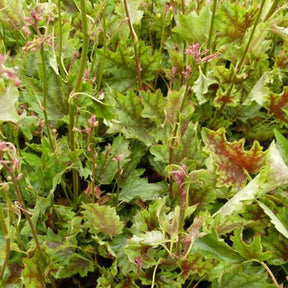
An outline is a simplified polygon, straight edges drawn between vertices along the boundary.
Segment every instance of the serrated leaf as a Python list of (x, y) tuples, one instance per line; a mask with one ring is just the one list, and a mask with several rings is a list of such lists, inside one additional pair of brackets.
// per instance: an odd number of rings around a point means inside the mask
[[(38, 251), (35, 251), (33, 256), (30, 258), (23, 258), (24, 268), (22, 272), (23, 281), (26, 287), (36, 288), (41, 287), (45, 287), (45, 270), (49, 261), (48, 257), (42, 252), (42, 257), (40, 256)], [(46, 262), (45, 264), (43, 261), (44, 259)]]
[(95, 234), (100, 232), (108, 235), (111, 237), (121, 233), (124, 226), (124, 223), (120, 221), (120, 219), (116, 212), (116, 208), (108, 206), (101, 206), (96, 203), (89, 203), (87, 204), (82, 204), (81, 206), (84, 210), (80, 212), (84, 215), (84, 217), (87, 222), (89, 229)]
[(273, 224), (278, 231), (279, 232), (288, 239), (288, 230), (286, 228), (277, 216), (263, 203), (259, 201), (256, 201), (263, 210), (266, 215), (269, 216), (270, 219)]
[(269, 252), (264, 252), (262, 251), (263, 249), (261, 241), (261, 237), (259, 233), (256, 233), (253, 238), (249, 244), (244, 241), (242, 235), (243, 230), (241, 226), (235, 230), (234, 234), (235, 235), (230, 238), (233, 242), (233, 247), (240, 255), (246, 259), (256, 259), (260, 261), (264, 261), (269, 259), (271, 257), (271, 253)]
[(212, 288), (233, 288), (237, 287), (246, 288), (272, 288), (276, 286), (269, 283), (268, 280), (268, 276), (265, 270), (260, 266), (252, 266), (252, 264), (238, 265), (233, 266), (231, 270), (227, 273), (225, 273), (221, 279), (220, 283), (215, 281), (212, 286)]
[(184, 87), (183, 87), (178, 91), (169, 91), (167, 97), (167, 103), (164, 109), (165, 115), (165, 122), (173, 125), (178, 119), (179, 112), (181, 107), (184, 95)]
[(254, 101), (262, 107), (269, 93), (269, 90), (267, 86), (266, 88), (266, 85), (269, 81), (271, 72), (265, 72), (261, 77), (256, 83), (253, 87), (251, 91), (249, 92), (248, 96), (244, 102), (243, 105), (248, 105), (252, 102), (250, 101)]
[(199, 75), (197, 79), (198, 80), (195, 80), (194, 84), (192, 87), (193, 91), (194, 91), (198, 101), (200, 105), (205, 103), (207, 100), (204, 96), (208, 91), (209, 86), (214, 83), (217, 82), (216, 79), (214, 79), (210, 77), (205, 76), (202, 71), (200, 65), (199, 67)]
[(186, 15), (179, 13), (177, 18), (178, 26), (172, 30), (174, 32), (180, 35), (182, 39), (191, 43), (199, 42), (201, 43), (205, 42), (206, 39), (208, 35), (209, 29), (209, 25), (206, 24), (210, 22), (211, 15), (210, 13), (210, 9), (209, 5), (205, 5), (201, 10), (199, 15), (194, 11), (188, 15)]
[(288, 117), (284, 110), (288, 109), (288, 87), (286, 86), (285, 86), (282, 93), (280, 94), (271, 94), (268, 100), (268, 108), (270, 113), (278, 120), (282, 122), (288, 123)]
[(94, 266), (92, 261), (86, 258), (85, 258), (79, 254), (75, 253), (74, 253), (69, 257), (67, 258), (65, 262), (59, 264), (61, 264), (56, 274), (56, 278), (59, 279), (69, 278), (70, 277), (77, 274), (78, 272), (81, 277), (86, 277), (88, 273), (89, 272), (93, 272), (94, 270)]
[(122, 160), (121, 161), (121, 168), (129, 161), (129, 157), (131, 153), (129, 149), (129, 142), (122, 137), (118, 137), (113, 141), (112, 145), (107, 145), (102, 153), (97, 157), (96, 162), (95, 176), (98, 183), (103, 184), (110, 184), (112, 181), (118, 170), (117, 161), (117, 157), (121, 156)]
[(277, 148), (281, 155), (286, 165), (288, 165), (288, 140), (276, 129), (274, 129), (274, 134), (277, 142), (276, 143)]
[(164, 113), (163, 109), (165, 105), (166, 102), (160, 90), (157, 90), (154, 94), (150, 91), (140, 91), (140, 96), (143, 100), (143, 109), (141, 112), (141, 116), (144, 118), (148, 118), (152, 120), (158, 124), (160, 126), (164, 121), (165, 116)]
[(288, 183), (288, 168), (284, 162), (279, 152), (276, 147), (275, 142), (272, 142), (267, 152), (267, 167), (262, 171), (251, 181), (241, 190), (221, 207), (214, 215), (220, 213), (223, 215), (229, 215), (236, 211), (240, 211), (244, 204), (243, 201), (252, 201), (256, 199), (259, 195), (262, 195), (284, 184)]
[(192, 252), (195, 251), (208, 258), (211, 258), (216, 259), (221, 262), (233, 264), (237, 263), (241, 263), (243, 261), (243, 257), (240, 255), (232, 248), (221, 239), (219, 239), (215, 231), (214, 233), (209, 234), (197, 239), (193, 245)]
[(107, 133), (112, 133), (119, 132), (123, 133), (128, 138), (135, 138), (144, 142), (148, 146), (153, 143), (153, 139), (149, 132), (151, 128), (151, 123), (148, 119), (142, 118), (140, 114), (143, 109), (143, 106), (140, 99), (138, 98), (136, 94), (129, 90), (126, 96), (114, 90), (111, 92), (112, 101), (114, 101), (115, 109), (117, 112), (117, 119), (111, 121), (107, 123), (110, 127)]
[(217, 172), (219, 175), (219, 184), (229, 187), (229, 186), (233, 185), (236, 189), (244, 186), (247, 180), (247, 174), (245, 173), (253, 174), (259, 171), (266, 164), (266, 153), (262, 151), (262, 148), (258, 142), (254, 141), (253, 145), (249, 151), (244, 151), (244, 145), (245, 139), (241, 139), (240, 141), (228, 142), (225, 135), (225, 129), (221, 128), (214, 132), (205, 128), (202, 131), (202, 137), (205, 144), (206, 144), (205, 149), (211, 153), (217, 167)]
[(217, 38), (221, 43), (221, 45), (226, 42), (232, 42), (240, 39), (244, 35), (247, 30), (253, 23), (253, 18), (256, 8), (255, 6), (251, 5), (248, 6), (243, 3), (236, 3), (225, 1), (218, 7), (216, 15), (215, 24), (216, 28), (221, 37)]
[(11, 82), (5, 90), (4, 90), (0, 96), (0, 121), (5, 121), (18, 122), (19, 118), (15, 105), (18, 99), (19, 95), (18, 89), (17, 89)]
[(156, 230), (152, 230), (154, 231), (148, 231), (143, 234), (135, 235), (134, 234), (130, 240), (129, 239), (129, 244), (132, 245), (138, 244), (139, 245), (144, 245), (156, 247), (160, 245), (165, 239), (163, 232)]
[(124, 201), (129, 202), (135, 198), (139, 198), (144, 201), (157, 199), (160, 193), (167, 190), (167, 186), (163, 183), (148, 183), (148, 179), (139, 177), (143, 174), (144, 170), (140, 169), (138, 169), (131, 173), (124, 183), (121, 186), (121, 191), (119, 195), (119, 200), (123, 200)]
[(209, 260), (203, 257), (204, 256), (200, 254), (197, 252), (192, 253), (194, 254), (187, 255), (189, 256), (180, 260), (181, 272), (180, 278), (185, 279), (192, 275), (197, 275), (202, 276), (207, 273), (208, 274), (210, 273), (213, 268), (213, 260)]

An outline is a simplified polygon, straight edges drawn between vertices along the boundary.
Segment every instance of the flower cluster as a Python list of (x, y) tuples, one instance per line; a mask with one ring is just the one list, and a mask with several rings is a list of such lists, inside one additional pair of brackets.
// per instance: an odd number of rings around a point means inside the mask
[[(221, 53), (224, 49), (225, 48), (221, 48), (220, 50), (213, 54), (207, 55), (208, 52), (209, 54), (209, 49), (205, 49), (204, 51), (201, 51), (200, 43), (196, 43), (196, 44), (191, 45), (186, 49), (185, 54), (187, 55), (191, 55), (195, 58), (196, 64), (205, 63), (203, 62), (208, 62), (217, 58)], [(205, 56), (206, 55), (208, 56)]]

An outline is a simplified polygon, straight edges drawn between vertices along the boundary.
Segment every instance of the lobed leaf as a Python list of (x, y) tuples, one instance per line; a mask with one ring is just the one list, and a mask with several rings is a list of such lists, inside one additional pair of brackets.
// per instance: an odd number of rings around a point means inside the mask
[(205, 147), (207, 151), (211, 153), (217, 167), (217, 172), (220, 178), (218, 182), (220, 184), (228, 187), (232, 185), (237, 189), (244, 186), (248, 178), (246, 173), (253, 174), (257, 173), (266, 163), (266, 153), (262, 151), (262, 148), (256, 140), (249, 151), (244, 151), (244, 139), (233, 142), (227, 142), (225, 135), (225, 129), (221, 128), (215, 132), (205, 128), (202, 131), (202, 136), (203, 140), (206, 145)]
[(83, 211), (81, 211), (88, 226), (91, 232), (95, 234), (102, 233), (110, 236), (111, 237), (116, 235), (122, 233), (123, 227), (124, 227), (124, 223), (120, 221), (119, 216), (118, 216), (114, 207), (106, 206), (101, 206), (96, 203), (90, 203), (86, 204), (82, 204)]

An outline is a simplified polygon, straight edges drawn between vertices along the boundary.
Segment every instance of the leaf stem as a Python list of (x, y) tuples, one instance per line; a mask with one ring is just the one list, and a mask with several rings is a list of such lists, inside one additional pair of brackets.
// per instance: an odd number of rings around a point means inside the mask
[(142, 80), (141, 75), (141, 64), (139, 59), (138, 44), (138, 38), (134, 29), (130, 18), (129, 11), (128, 7), (127, 0), (122, 0), (124, 1), (124, 5), (125, 11), (126, 14), (131, 36), (133, 41), (134, 51), (135, 60), (136, 66), (137, 75), (138, 85), (139, 90), (143, 90)]
[(261, 264), (265, 269), (271, 278), (276, 288), (281, 288), (280, 284), (277, 281), (274, 275), (270, 269), (263, 261), (258, 261), (260, 260), (255, 259), (255, 261)]

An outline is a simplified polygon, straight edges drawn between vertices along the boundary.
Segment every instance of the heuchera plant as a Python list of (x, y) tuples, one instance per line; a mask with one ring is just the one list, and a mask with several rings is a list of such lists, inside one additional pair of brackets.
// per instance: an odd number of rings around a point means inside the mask
[(0, 264), (0, 287), (30, 288), (47, 287), (116, 287), (191, 287), (255, 287), (259, 288), (284, 287), (288, 286), (288, 143), (287, 136), (288, 70), (287, 3), (283, 0), (229, 1), (77, 0), (34, 1), (30, 0), (2, 0), (0, 4)]

